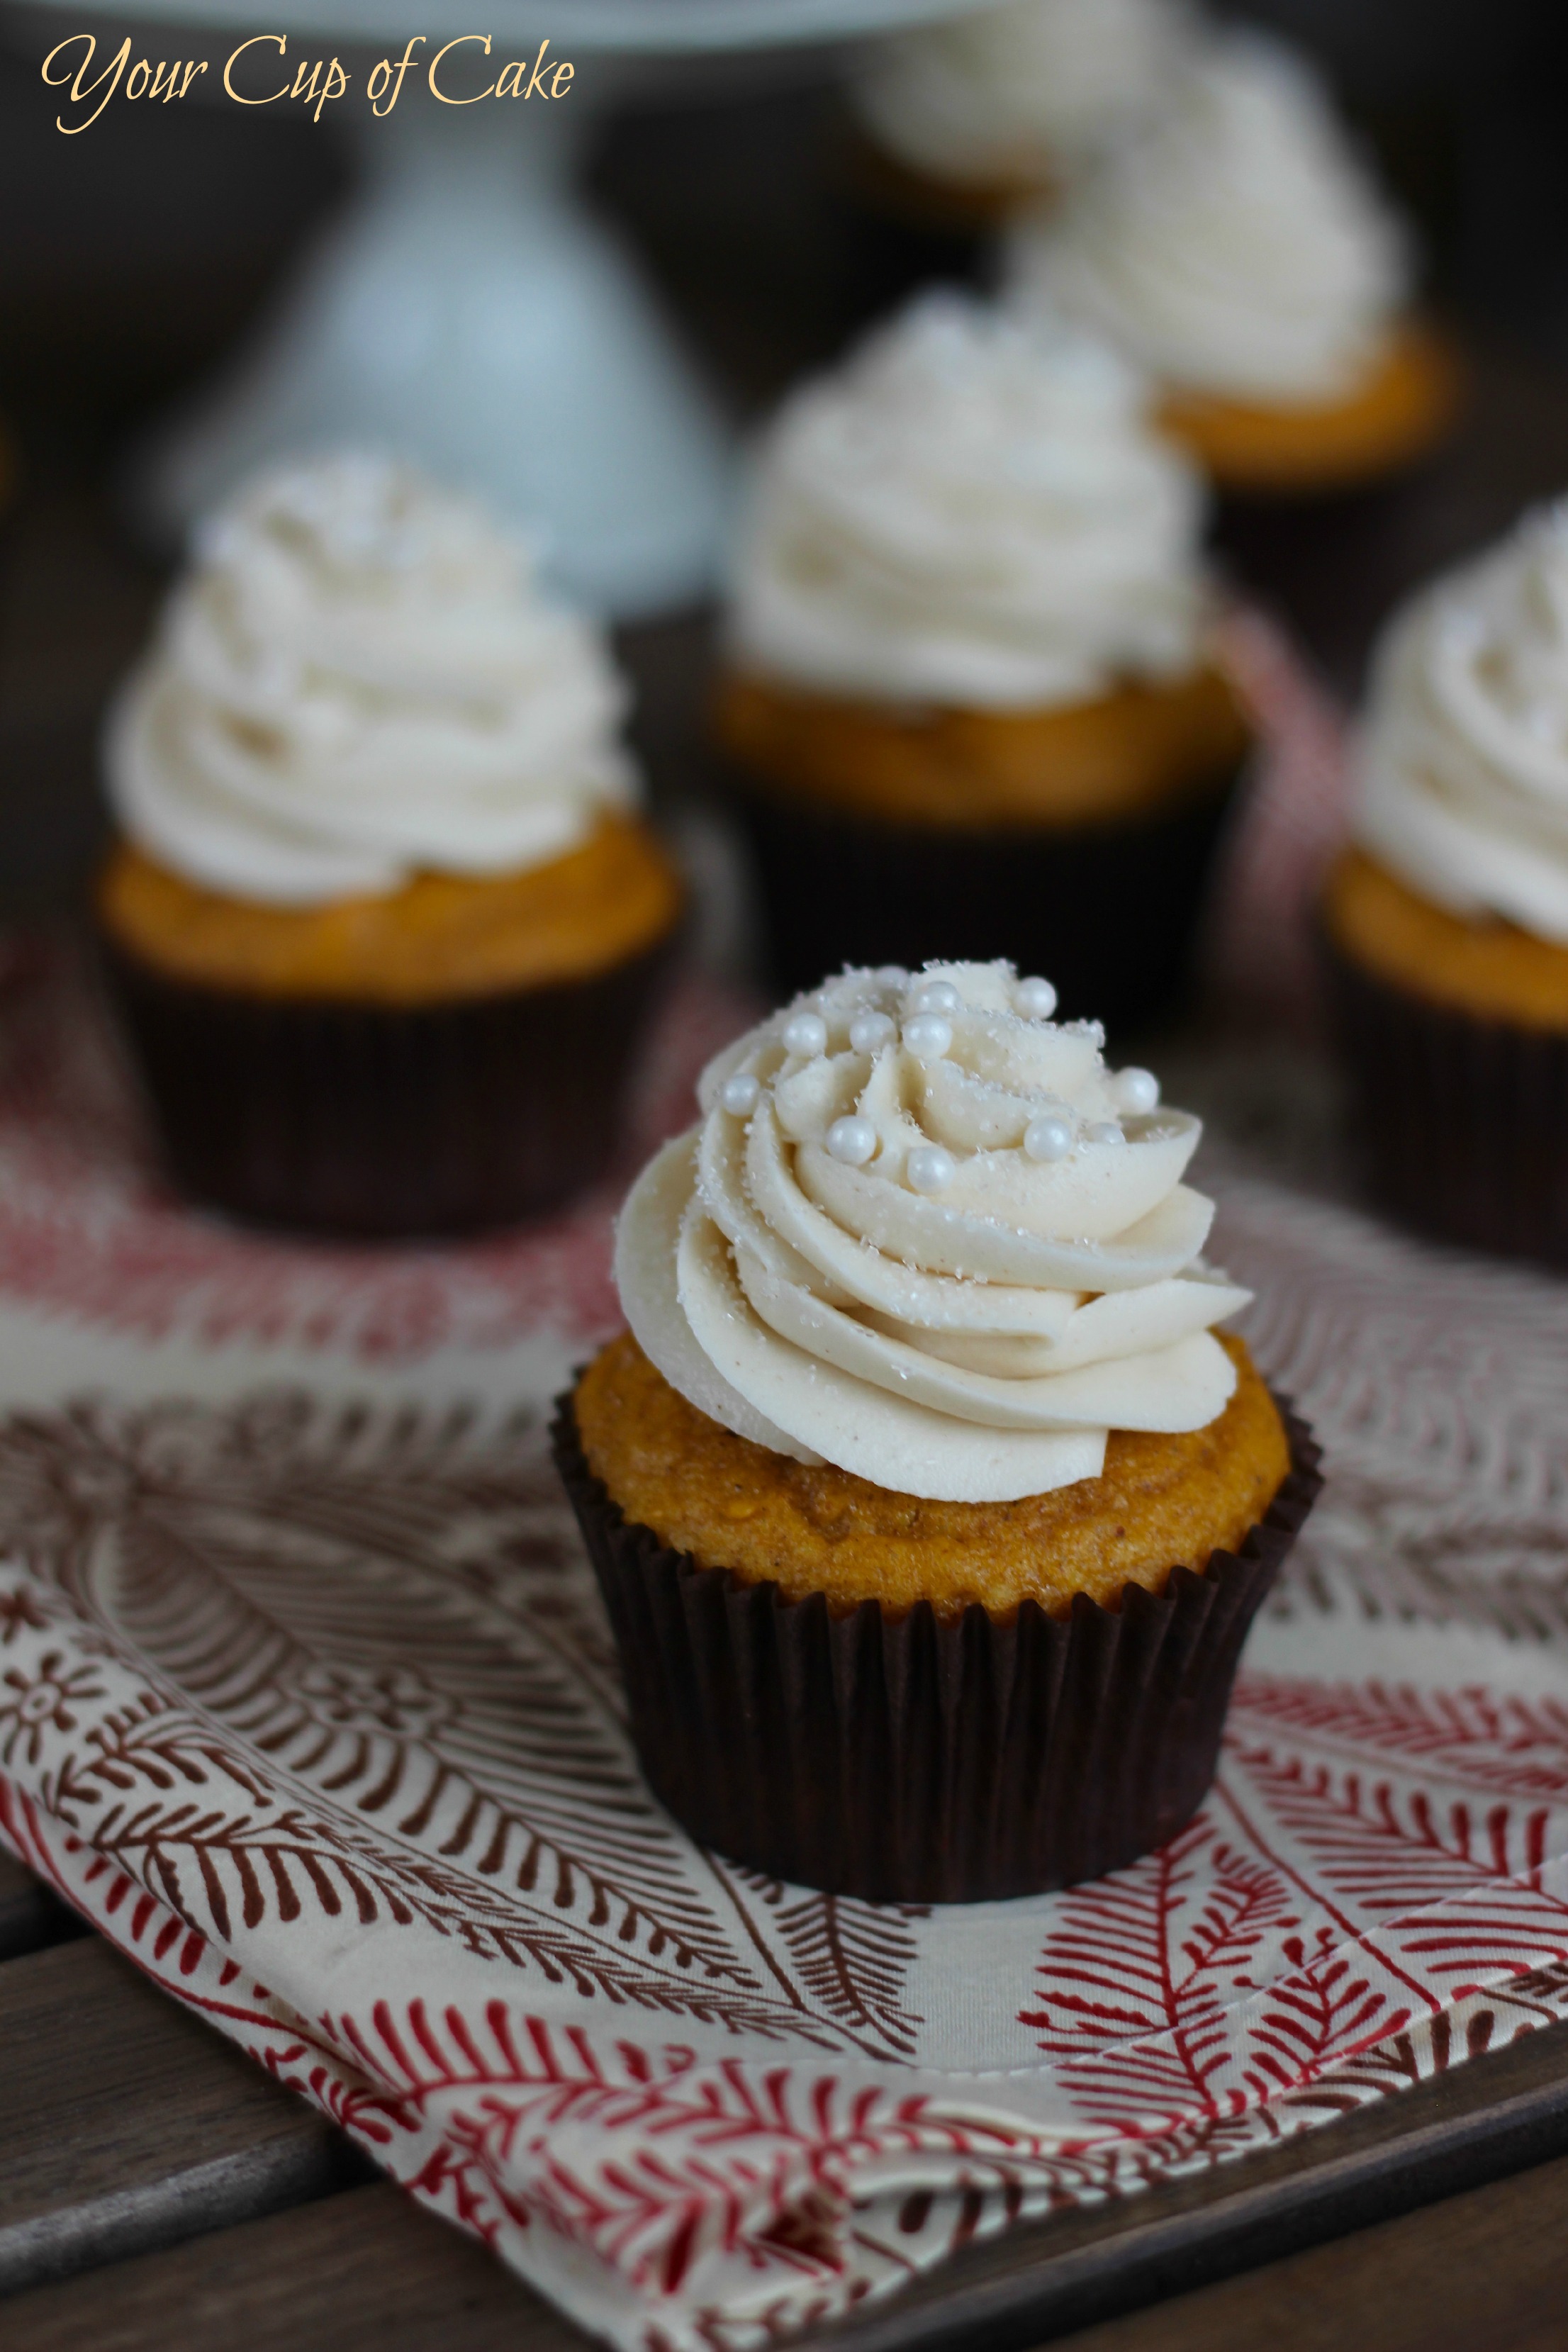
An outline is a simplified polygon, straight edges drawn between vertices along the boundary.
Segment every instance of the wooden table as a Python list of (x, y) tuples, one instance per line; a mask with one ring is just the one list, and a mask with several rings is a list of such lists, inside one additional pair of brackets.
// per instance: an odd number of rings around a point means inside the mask
[[(0, 2345), (10, 2352), (564, 2352), (585, 2339), (481, 2252), (378, 2181), (339, 2134), (181, 2011), (0, 1857)], [(1154, 2192), (1111, 2215), (1070, 2217), (972, 2256), (839, 2334), (862, 2352), (998, 2352), (1055, 2337), (1089, 2351), (1268, 2352), (1543, 2352), (1568, 2340), (1568, 2030), (1563, 2026), (1204, 2183)], [(814, 160), (815, 117), (794, 99), (639, 128), (610, 152), (604, 181), (741, 412), (756, 409), (804, 363), (836, 347), (863, 308), (838, 251), (838, 221)], [(98, 837), (91, 750), (105, 692), (144, 632), (160, 584), (117, 536), (89, 455), (54, 430), (53, 411), (32, 442), (33, 496), (16, 528), (0, 616), (0, 912), (68, 910)], [(1287, 614), (1333, 683), (1353, 692), (1376, 622), (1411, 581), (1503, 528), (1522, 503), (1568, 484), (1568, 401), (1562, 380), (1516, 356), (1484, 354), (1470, 422), (1453, 452), (1425, 476), (1327, 524), (1232, 532), (1237, 561)], [(642, 735), (660, 798), (679, 798), (689, 772), (705, 633), (689, 622), (636, 633), (625, 646), (642, 690)], [(1052, 2254), (1048, 2306), (1030, 2285)]]
[[(6, 1859), (0, 1858), (0, 2342), (12, 2352), (585, 2352), (587, 2339), (476, 2246), (375, 2179), (357, 2154), (314, 2112), (149, 1985)], [(1064, 2219), (977, 2254), (834, 2336), (846, 2352), (980, 2352), (1060, 2338), (1086, 2352), (1252, 2352), (1265, 2335), (1272, 2352), (1545, 2352), (1568, 2339), (1568, 2025), (1203, 2183), (1150, 2193), (1114, 2214)], [(1030, 2323), (1026, 2298), (1047, 2254), (1054, 2280), (1044, 2318)], [(1149, 2302), (1166, 2299), (1072, 2334), (1075, 2320)], [(1458, 2181), (1478, 2185), (1403, 2210)]]

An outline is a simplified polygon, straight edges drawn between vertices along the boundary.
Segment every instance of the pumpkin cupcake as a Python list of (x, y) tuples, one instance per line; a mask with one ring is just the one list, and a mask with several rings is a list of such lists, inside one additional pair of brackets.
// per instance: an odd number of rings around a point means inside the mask
[(868, 198), (897, 217), (924, 226), (960, 231), (991, 228), (1067, 186), (1119, 139), (1152, 117), (1172, 74), (1195, 37), (1196, 20), (1179, 0), (1006, 0), (1005, 4), (896, 34), (868, 47), (851, 82), (851, 107), (859, 135), (858, 179)]
[(105, 741), (108, 790), (121, 834), (96, 893), (102, 957), (174, 1177), (196, 1198), (249, 1218), (344, 1234), (437, 1233), (508, 1221), (550, 1206), (599, 1172), (615, 1135), (615, 1104), (681, 907), (675, 872), (637, 814), (637, 782), (618, 735), (624, 691), (591, 627), (541, 597), (522, 550), (471, 505), (379, 458), (345, 457), (287, 467), (253, 481), (204, 533), (194, 569), (171, 597), (154, 649), (117, 700)]
[(1141, 382), (1106, 348), (1046, 320), (1022, 325), (977, 302), (944, 294), (919, 301), (832, 374), (794, 396), (764, 439), (735, 569), (715, 728), (731, 793), (753, 848), (774, 982), (783, 993), (844, 962), (875, 964), (1002, 950), (1026, 968), (1049, 956), (1065, 1008), (1124, 1030), (1170, 1010), (1182, 991), (1210, 860), (1249, 744), (1246, 722), (1212, 652), (1213, 595), (1197, 554), (1204, 498), (1194, 471), (1147, 426)]
[(1568, 504), (1528, 517), (1506, 542), (1420, 593), (1391, 624), (1376, 656), (1363, 743), (1353, 842), (1329, 877), (1324, 912), (1342, 1049), (1377, 1192), (1410, 1223), (1463, 1244), (1568, 1265)]
[(1214, 38), (1182, 70), (1157, 121), (1083, 181), (1066, 207), (1018, 226), (1009, 257), (1012, 298), (1026, 310), (1039, 302), (1065, 310), (1110, 339), (1162, 387), (1161, 418), (1227, 493), (1283, 499), (1338, 492), (1386, 478), (1428, 453), (1446, 436), (1457, 411), (1460, 373), (1453, 348), (1411, 309), (1412, 269), (1405, 235), (1341, 131), (1322, 87), (1303, 59), (1277, 41), (1249, 31)]
[(1240, 1342), (1214, 1333), (1248, 1297), (1202, 1260), (1213, 1206), (1181, 1181), (1200, 1131), (1142, 1069), (1109, 1070), (1096, 1026), (1052, 1022), (1053, 989), (996, 963), (848, 972), (789, 1006), (720, 1055), (700, 1082), (701, 1123), (650, 1163), (622, 1214), (616, 1272), (630, 1329), (588, 1365), (558, 1418), (557, 1454), (597, 1570), (621, 1653), (635, 1736), (655, 1791), (697, 1838), (770, 1875), (879, 1900), (946, 1901), (1018, 1895), (1110, 1870), (1177, 1832), (1208, 1788), (1241, 1640), (1316, 1491), (1315, 1447), (1274, 1402)]

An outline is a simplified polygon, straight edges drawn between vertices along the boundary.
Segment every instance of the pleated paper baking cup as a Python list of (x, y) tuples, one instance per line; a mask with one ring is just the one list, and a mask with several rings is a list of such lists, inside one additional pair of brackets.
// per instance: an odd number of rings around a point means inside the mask
[(928, 961), (1009, 959), (1022, 971), (1045, 972), (1057, 988), (1063, 1018), (1099, 1018), (1113, 1037), (1138, 1031), (1177, 1012), (1189, 990), (1201, 918), (1215, 853), (1240, 782), (1241, 765), (1224, 771), (1205, 791), (1138, 816), (1097, 825), (952, 827), (900, 824), (778, 792), (727, 763), (724, 789), (751, 853), (764, 929), (769, 977), (783, 997), (813, 987), (846, 964), (919, 968)]
[(1323, 948), (1340, 1055), (1350, 1083), (1352, 1128), (1377, 1199), (1394, 1216), (1420, 1231), (1479, 1250), (1568, 1267), (1568, 1034), (1478, 1016), (1408, 992), (1362, 967), (1325, 940)]
[(1240, 1646), (1320, 1488), (1319, 1451), (1306, 1425), (1283, 1407), (1293, 1465), (1268, 1510), (1234, 1553), (1215, 1552), (1202, 1574), (1177, 1565), (1160, 1593), (1129, 1583), (1112, 1610), (1080, 1593), (1061, 1620), (1027, 1600), (1005, 1620), (975, 1604), (946, 1622), (926, 1601), (895, 1618), (872, 1601), (836, 1616), (821, 1594), (792, 1602), (772, 1583), (749, 1583), (722, 1570), (703, 1569), (626, 1517), (586, 1464), (569, 1397), (553, 1424), (555, 1456), (593, 1560), (619, 1650), (634, 1738), (653, 1792), (698, 1842), (774, 1878), (871, 1900), (940, 1903), (1012, 1898), (1098, 1876), (1170, 1840), (1195, 1812), (1212, 1781)]
[(671, 940), (598, 976), (426, 1007), (252, 996), (175, 982), (102, 940), (101, 961), (174, 1181), (191, 1197), (250, 1221), (342, 1236), (441, 1235), (514, 1222), (554, 1207), (601, 1174), (618, 1137), (618, 1114), (634, 1051), (674, 956)]

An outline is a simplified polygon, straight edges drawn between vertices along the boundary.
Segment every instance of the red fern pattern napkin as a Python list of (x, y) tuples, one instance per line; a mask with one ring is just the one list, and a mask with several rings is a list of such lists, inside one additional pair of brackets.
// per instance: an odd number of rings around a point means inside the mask
[[(388, 2171), (605, 2338), (655, 2352), (743, 2352), (898, 2284), (977, 2234), (1225, 2160), (1379, 2098), (1568, 2011), (1568, 1502), (1562, 1461), (1563, 1284), (1405, 1241), (1361, 1212), (1337, 1164), (1330, 1079), (1308, 1046), (1213, 1049), (1169, 1079), (1212, 1122), (1200, 1179), (1220, 1198), (1219, 1247), (1257, 1296), (1247, 1336), (1325, 1444), (1330, 1482), (1246, 1656), (1219, 1781), (1199, 1818), (1171, 1847), (1098, 1884), (1029, 1902), (931, 1912), (860, 1906), (763, 1881), (691, 1846), (647, 1796), (628, 1745), (606, 1628), (542, 1436), (551, 1388), (614, 1312), (605, 1280), (609, 1193), (541, 1234), (447, 1252), (317, 1251), (234, 1234), (160, 1198), (76, 983), (51, 965), (14, 979), (0, 1036), (0, 1835), (161, 1984), (340, 2121)], [(745, 1008), (699, 990), (671, 1014), (644, 1136), (680, 1117), (692, 1068)], [(1329, 833), (1279, 787), (1237, 846), (1237, 874), (1284, 904), (1301, 839)]]

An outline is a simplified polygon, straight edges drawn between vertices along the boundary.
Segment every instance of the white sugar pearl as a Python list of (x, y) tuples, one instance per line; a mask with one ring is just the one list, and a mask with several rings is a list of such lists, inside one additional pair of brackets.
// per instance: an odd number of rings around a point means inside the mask
[(1144, 1068), (1129, 1066), (1117, 1073), (1111, 1082), (1111, 1091), (1119, 1110), (1125, 1116), (1143, 1116), (1153, 1111), (1160, 1100), (1160, 1083), (1155, 1075)]
[(887, 1013), (874, 1011), (858, 1014), (849, 1028), (849, 1039), (852, 1049), (858, 1053), (874, 1054), (888, 1043), (895, 1034), (895, 1024)]
[(1048, 1020), (1055, 1013), (1058, 1001), (1057, 990), (1047, 979), (1030, 976), (1020, 981), (1017, 985), (1015, 1001), (1019, 1013), (1027, 1019)]
[(1025, 1132), (1024, 1148), (1028, 1158), (1037, 1162), (1050, 1162), (1061, 1160), (1070, 1153), (1073, 1144), (1073, 1130), (1068, 1119), (1057, 1114), (1042, 1114), (1033, 1119)]
[(911, 1009), (917, 1013), (956, 1014), (962, 1008), (962, 999), (957, 988), (949, 982), (927, 980), (917, 987)]
[(821, 1054), (826, 1049), (827, 1031), (825, 1022), (816, 1013), (803, 1013), (793, 1017), (783, 1031), (783, 1042), (789, 1054), (803, 1057), (811, 1057)]
[(860, 1166), (871, 1158), (877, 1147), (877, 1132), (871, 1121), (864, 1117), (851, 1115), (841, 1117), (833, 1122), (827, 1130), (826, 1143), (828, 1153), (838, 1161), (853, 1166)]
[(1086, 1130), (1086, 1138), (1089, 1142), (1110, 1145), (1123, 1145), (1126, 1139), (1121, 1126), (1112, 1121), (1100, 1121), (1090, 1124)]
[(952, 1181), (956, 1172), (956, 1164), (951, 1154), (939, 1146), (924, 1145), (917, 1148), (910, 1153), (906, 1165), (909, 1182), (915, 1191), (923, 1194), (932, 1194), (944, 1189)]
[(905, 1022), (902, 1032), (902, 1043), (920, 1060), (939, 1060), (948, 1053), (952, 1042), (952, 1034), (950, 1023), (936, 1013), (922, 1013)]
[(740, 1072), (729, 1077), (721, 1087), (719, 1099), (723, 1110), (736, 1116), (747, 1116), (756, 1108), (761, 1090), (758, 1078), (751, 1073)]

